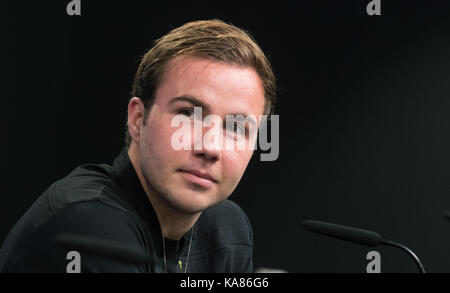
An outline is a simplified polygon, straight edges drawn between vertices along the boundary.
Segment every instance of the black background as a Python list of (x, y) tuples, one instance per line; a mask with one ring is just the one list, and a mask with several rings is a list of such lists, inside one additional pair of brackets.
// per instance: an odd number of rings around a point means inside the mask
[[(163, 2), (145, 1), (82, 1), (82, 16), (67, 16), (66, 9), (67, 1), (2, 1), (2, 121), (6, 131), (2, 138), (2, 193), (0, 199), (0, 244), (21, 215), (50, 184), (83, 163), (111, 163), (123, 146), (125, 116), (132, 82), (139, 60), (154, 40), (172, 29), (192, 20), (218, 18), (249, 30), (271, 59), (279, 84), (277, 112), (280, 116), (280, 156), (276, 162), (260, 162), (258, 152), (253, 158), (239, 186), (231, 196), (248, 214), (255, 230), (255, 267), (273, 267), (295, 272), (366, 272), (366, 253), (373, 249), (315, 235), (302, 229), (299, 223), (306, 219), (318, 219), (376, 231), (388, 238), (405, 244), (416, 252), (429, 272), (450, 272), (450, 223), (445, 222), (441, 214), (450, 207), (449, 190), (450, 106), (450, 3), (443, 1), (382, 1), (382, 16), (368, 16), (365, 9), (370, 0), (303, 0), (288, 2), (204, 1)], [(381, 271), (386, 272), (416, 272), (413, 261), (396, 248), (376, 248), (381, 254)]]

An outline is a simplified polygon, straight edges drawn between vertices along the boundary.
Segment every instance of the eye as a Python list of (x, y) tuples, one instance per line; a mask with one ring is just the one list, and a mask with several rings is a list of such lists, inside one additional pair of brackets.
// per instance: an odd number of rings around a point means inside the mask
[(202, 115), (202, 111), (201, 108), (197, 107), (190, 107), (188, 108), (183, 108), (177, 111), (178, 116), (179, 115), (182, 115), (188, 117), (189, 119), (193, 119), (201, 121), (203, 119)]
[(188, 109), (183, 109), (178, 112), (178, 114), (179, 114), (189, 117), (193, 117), (194, 113), (194, 110), (190, 108), (186, 108)]
[(240, 123), (236, 122), (232, 123), (229, 123), (228, 126), (228, 130), (232, 132), (233, 132), (233, 134), (243, 135), (243, 137), (246, 133), (246, 131), (245, 126)]

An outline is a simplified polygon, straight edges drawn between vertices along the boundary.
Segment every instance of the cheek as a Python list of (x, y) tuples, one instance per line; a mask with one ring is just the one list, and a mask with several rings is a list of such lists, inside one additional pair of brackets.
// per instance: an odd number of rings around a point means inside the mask
[(230, 185), (235, 186), (238, 184), (244, 173), (252, 155), (253, 151), (246, 150), (244, 151), (232, 151), (223, 153), (222, 163), (224, 174), (228, 181)]
[(170, 119), (167, 123), (167, 118), (161, 115), (154, 115), (150, 117), (153, 119), (148, 119), (145, 128), (143, 129), (145, 137), (145, 143), (154, 145), (153, 147), (162, 151), (169, 152), (173, 149), (170, 147), (171, 141), (171, 137), (173, 133), (176, 129), (170, 126)]
[(170, 141), (170, 124), (168, 128), (163, 123), (159, 122), (152, 123), (150, 120), (149, 123), (144, 127), (141, 139), (142, 137), (140, 147), (142, 157), (152, 170), (161, 175), (165, 173), (172, 168), (172, 162), (177, 160), (178, 155), (175, 150), (172, 149)]

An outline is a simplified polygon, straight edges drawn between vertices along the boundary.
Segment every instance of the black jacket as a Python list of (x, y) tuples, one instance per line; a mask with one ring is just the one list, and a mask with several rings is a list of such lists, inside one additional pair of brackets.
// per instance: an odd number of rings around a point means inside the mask
[[(67, 257), (69, 251), (76, 250), (80, 253), (81, 272), (161, 272), (165, 271), (162, 235), (157, 217), (141, 185), (125, 148), (111, 165), (83, 165), (77, 168), (65, 178), (56, 182), (45, 191), (21, 218), (7, 237), (0, 252), (0, 272), (65, 272), (70, 261)], [(253, 272), (252, 253), (253, 238), (251, 226), (245, 213), (234, 203), (229, 200), (225, 201), (204, 211), (192, 229), (178, 241), (164, 239), (167, 271), (184, 271), (190, 242), (192, 235), (192, 243), (189, 255), (187, 272)], [(150, 262), (138, 264), (128, 261), (121, 261), (114, 252), (102, 251), (105, 253), (97, 253), (87, 245), (84, 250), (78, 246), (63, 245), (55, 239), (63, 233), (80, 236), (99, 242), (106, 240), (139, 251), (144, 251), (150, 255)]]

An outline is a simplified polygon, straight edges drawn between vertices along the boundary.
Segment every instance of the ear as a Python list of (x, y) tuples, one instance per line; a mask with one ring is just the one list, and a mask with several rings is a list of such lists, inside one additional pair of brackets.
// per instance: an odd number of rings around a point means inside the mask
[(129, 102), (128, 107), (128, 130), (131, 137), (131, 141), (139, 144), (141, 128), (143, 127), (144, 112), (145, 108), (143, 103), (141, 99), (137, 97), (133, 97)]

